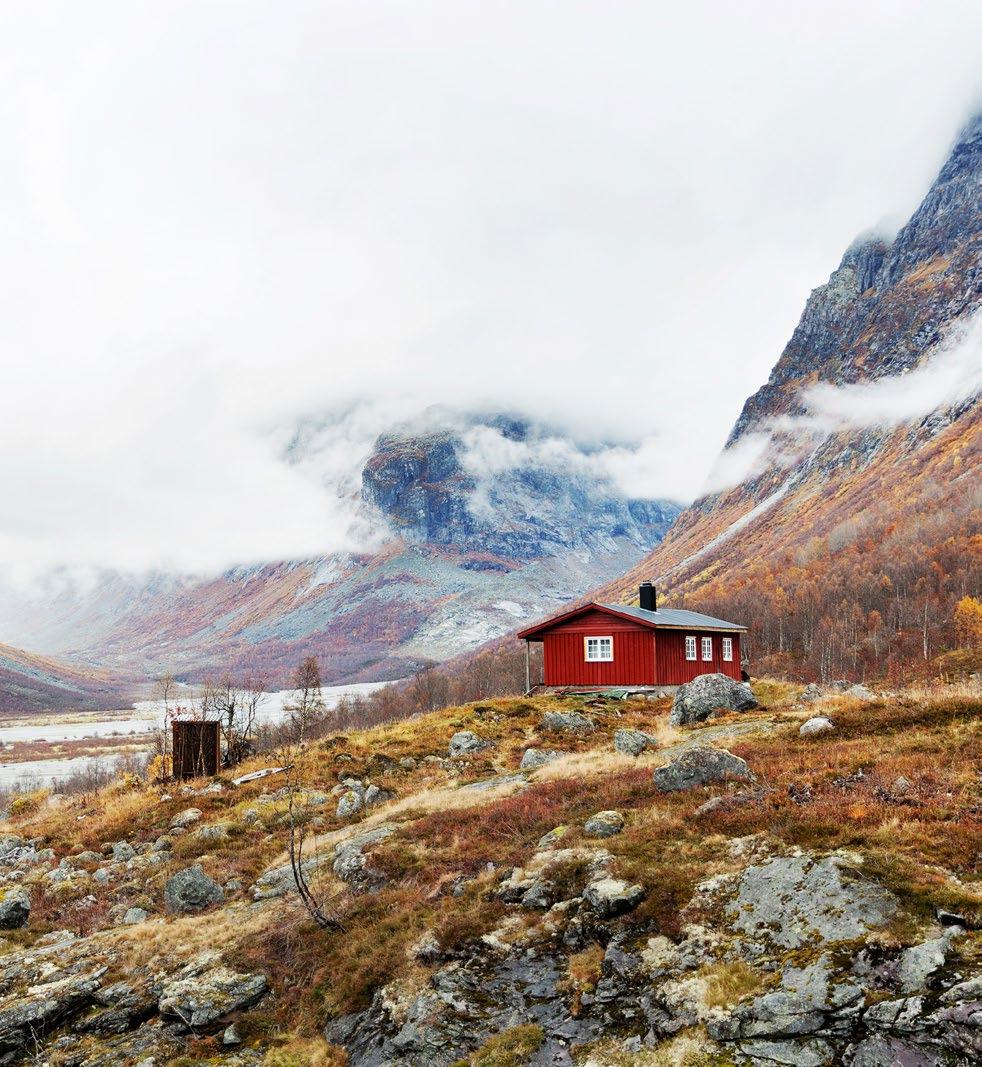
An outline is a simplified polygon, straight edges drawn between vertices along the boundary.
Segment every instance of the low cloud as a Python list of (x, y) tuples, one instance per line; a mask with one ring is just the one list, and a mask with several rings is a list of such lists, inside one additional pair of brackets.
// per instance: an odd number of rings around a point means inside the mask
[(839, 385), (823, 382), (808, 387), (799, 398), (804, 413), (766, 419), (720, 455), (706, 483), (705, 492), (719, 492), (763, 471), (770, 466), (787, 467), (831, 435), (874, 428), (886, 429), (920, 421), (937, 411), (952, 408), (972, 400), (982, 392), (982, 314), (975, 314), (968, 322), (954, 326), (946, 338), (914, 368), (902, 374), (881, 377), (872, 381)]

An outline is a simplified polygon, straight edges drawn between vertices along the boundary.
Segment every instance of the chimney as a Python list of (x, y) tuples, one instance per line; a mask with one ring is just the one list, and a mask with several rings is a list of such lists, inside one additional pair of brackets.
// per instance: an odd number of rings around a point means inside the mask
[(657, 592), (655, 586), (649, 581), (645, 581), (640, 585), (639, 592), (639, 603), (641, 608), (650, 611), (657, 611)]

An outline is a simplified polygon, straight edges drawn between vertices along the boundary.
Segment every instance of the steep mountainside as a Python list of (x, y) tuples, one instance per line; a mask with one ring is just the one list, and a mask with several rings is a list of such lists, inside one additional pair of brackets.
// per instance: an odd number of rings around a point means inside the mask
[[(630, 567), (657, 543), (680, 511), (674, 503), (625, 499), (590, 464), (590, 454), (562, 440), (561, 463), (547, 454), (558, 438), (522, 420), (496, 416), (455, 419), (451, 425), (403, 427), (380, 437), (362, 469), (358, 520), (375, 534), (378, 550), (237, 568), (207, 581), (161, 575), (150, 581), (109, 574), (94, 591), (81, 595), (71, 590), (30, 605), (5, 597), (0, 623), (4, 633), (20, 645), (68, 655), (77, 661), (151, 673), (167, 668), (191, 676), (224, 669), (260, 670), (273, 682), (286, 681), (302, 652), (318, 653), (326, 681), (356, 681), (401, 677), (428, 660), (441, 660), (507, 632), (520, 621), (547, 612)], [(303, 460), (302, 434), (292, 459)]]
[(982, 119), (969, 123), (920, 207), (891, 243), (874, 237), (855, 242), (827, 283), (811, 293), (799, 325), (766, 384), (746, 402), (718, 470), (745, 467), (737, 484), (703, 497), (681, 515), (669, 536), (651, 556), (603, 592), (628, 600), (640, 577), (657, 578), (671, 602), (736, 617), (751, 626), (752, 648), (758, 664), (836, 674), (907, 670), (953, 644), (952, 609), (957, 599), (979, 591), (980, 521), (979, 389), (982, 384), (982, 322), (976, 317), (982, 298)]
[(0, 715), (71, 708), (81, 710), (114, 708), (124, 706), (130, 693), (125, 681), (107, 671), (83, 669), (46, 657), (38, 656), (0, 644)]

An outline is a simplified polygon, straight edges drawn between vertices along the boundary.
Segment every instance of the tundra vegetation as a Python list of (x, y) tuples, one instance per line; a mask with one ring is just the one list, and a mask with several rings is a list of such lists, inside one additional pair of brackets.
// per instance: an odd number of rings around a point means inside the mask
[[(131, 774), (84, 795), (21, 797), (8, 813), (0, 848), (5, 989), (0, 1009), (2, 1055), (78, 1067), (123, 1063), (334, 1065), (376, 1062), (502, 1064), (546, 1062), (559, 1051), (581, 1064), (766, 1062), (765, 1046), (786, 1062), (836, 1063), (868, 1042), (898, 1042), (967, 1064), (977, 1052), (979, 1035), (964, 1018), (981, 970), (979, 690), (973, 681), (869, 694), (765, 680), (754, 684), (760, 707), (677, 728), (667, 724), (671, 702), (547, 696), (472, 701), (361, 730), (331, 729), (322, 715), (317, 737), (294, 737), (293, 771), (234, 786), (231, 774), (187, 783), (149, 782)], [(723, 749), (748, 770), (689, 788), (663, 789), (655, 770), (706, 749)], [(300, 817), (306, 846), (299, 858), (310, 893), (334, 922), (321, 924), (299, 897), (289, 857)], [(641, 730), (650, 740), (636, 755), (615, 749), (614, 734), (622, 730)], [(244, 761), (234, 775), (270, 767), (271, 755)], [(800, 726), (819, 715), (834, 729), (802, 735)], [(463, 733), (479, 741), (451, 757), (450, 740)], [(521, 771), (529, 747), (555, 756)], [(590, 732), (566, 726), (587, 717)]]

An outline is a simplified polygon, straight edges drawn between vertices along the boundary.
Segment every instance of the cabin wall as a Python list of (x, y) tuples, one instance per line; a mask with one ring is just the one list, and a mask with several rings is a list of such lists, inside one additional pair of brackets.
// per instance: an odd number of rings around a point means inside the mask
[[(702, 674), (721, 673), (736, 680), (741, 678), (740, 634), (690, 630), (682, 631), (659, 629), (656, 633), (655, 643), (657, 667), (657, 684), (683, 684)], [(685, 658), (685, 636), (695, 636), (697, 640), (697, 658), (694, 662)], [(703, 661), (702, 656), (701, 640), (705, 636), (713, 640), (713, 661)], [(722, 657), (722, 641), (723, 637), (733, 637), (733, 661), (724, 661)]]
[[(544, 683), (555, 686), (574, 685), (597, 686), (650, 685), (655, 683), (655, 647), (653, 631), (626, 620), (598, 612), (592, 612), (558, 625), (543, 636)], [(588, 663), (585, 658), (585, 636), (613, 636), (613, 661)]]

